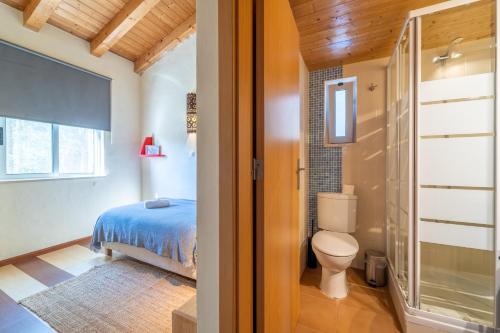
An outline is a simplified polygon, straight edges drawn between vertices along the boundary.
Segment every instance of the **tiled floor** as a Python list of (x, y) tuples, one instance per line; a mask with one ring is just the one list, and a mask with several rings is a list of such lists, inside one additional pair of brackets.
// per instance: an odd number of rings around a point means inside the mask
[(50, 327), (30, 312), (16, 303), (20, 300), (80, 274), (97, 265), (103, 264), (110, 259), (102, 254), (93, 253), (88, 247), (88, 243), (82, 243), (36, 257), (29, 258), (21, 262), (0, 267), (0, 333), (25, 333), (54, 332)]
[(363, 271), (351, 269), (347, 270), (348, 281), (350, 290), (347, 298), (340, 300), (330, 299), (321, 293), (319, 286), (321, 278), (321, 268), (315, 269), (306, 269), (301, 279), (300, 294), (301, 305), (299, 322), (295, 333), (361, 333), (370, 332), (377, 333), (381, 332), (385, 333), (402, 332), (397, 319), (387, 288), (371, 288), (364, 282)]

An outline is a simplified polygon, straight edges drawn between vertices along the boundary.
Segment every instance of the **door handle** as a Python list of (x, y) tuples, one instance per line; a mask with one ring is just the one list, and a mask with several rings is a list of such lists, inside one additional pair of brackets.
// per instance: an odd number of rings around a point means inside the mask
[(300, 159), (301, 158), (297, 159), (296, 176), (297, 174), (297, 190), (300, 190), (301, 183), (300, 180), (300, 174), (301, 172), (307, 170), (303, 167), (301, 167)]

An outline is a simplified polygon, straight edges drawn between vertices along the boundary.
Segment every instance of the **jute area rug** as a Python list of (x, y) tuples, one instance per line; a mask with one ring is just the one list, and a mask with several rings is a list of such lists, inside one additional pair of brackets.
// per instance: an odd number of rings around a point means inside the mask
[(172, 311), (178, 308), (196, 294), (195, 282), (172, 273), (144, 264), (131, 260), (125, 259), (114, 261), (108, 264), (96, 267), (86, 273), (57, 285), (47, 290), (24, 299), (20, 303), (33, 312), (58, 332), (69, 333), (97, 332), (101, 333), (114, 332), (171, 332), (171, 321)]

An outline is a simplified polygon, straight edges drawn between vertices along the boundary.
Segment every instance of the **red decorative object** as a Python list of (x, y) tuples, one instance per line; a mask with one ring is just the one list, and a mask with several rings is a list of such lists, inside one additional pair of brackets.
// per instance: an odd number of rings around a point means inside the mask
[(140, 156), (143, 157), (163, 157), (167, 156), (163, 154), (162, 153), (153, 155), (150, 155), (146, 154), (146, 146), (149, 145), (154, 145), (154, 143), (153, 136), (148, 136), (147, 138), (146, 136), (141, 147), (140, 152)]

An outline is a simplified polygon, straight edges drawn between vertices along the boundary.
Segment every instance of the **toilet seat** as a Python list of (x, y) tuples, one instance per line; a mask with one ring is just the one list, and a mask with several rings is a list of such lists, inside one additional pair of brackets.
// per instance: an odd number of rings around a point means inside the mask
[(342, 257), (347, 257), (355, 255), (359, 251), (359, 247), (358, 243), (355, 238), (350, 235), (346, 233), (342, 233), (323, 230), (318, 232), (313, 236), (312, 240), (312, 244), (315, 248), (321, 252), (331, 256)]

